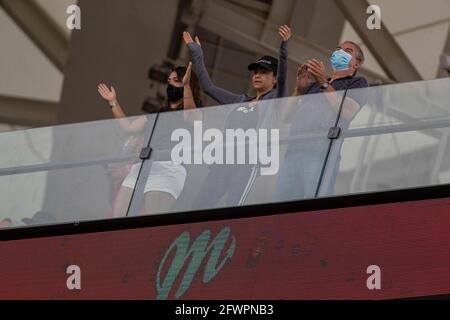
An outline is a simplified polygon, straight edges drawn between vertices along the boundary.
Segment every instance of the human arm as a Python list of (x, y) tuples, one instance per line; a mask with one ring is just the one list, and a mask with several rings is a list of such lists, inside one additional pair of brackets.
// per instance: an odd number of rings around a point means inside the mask
[(188, 66), (185, 74), (182, 81), (184, 89), (183, 103), (184, 109), (185, 110), (197, 109), (196, 108), (196, 103), (193, 96), (193, 92), (191, 86), (191, 80), (192, 66), (192, 62), (190, 62)]
[(184, 107), (184, 119), (187, 121), (202, 121), (202, 115), (200, 111), (193, 111), (198, 109), (196, 103), (199, 103), (199, 101), (195, 101), (191, 85), (192, 65), (190, 61), (185, 74), (182, 81), (184, 89), (183, 105)]
[[(327, 93), (326, 97), (331, 107), (338, 113), (342, 102), (343, 96), (336, 91), (332, 84), (328, 82), (325, 69), (323, 62), (314, 59), (307, 62), (308, 69), (314, 77), (317, 83), (322, 84), (328, 83), (328, 87), (321, 92)], [(360, 110), (362, 106), (358, 99), (353, 99), (351, 95), (348, 95), (343, 103), (342, 108), (341, 116), (345, 119), (349, 120), (353, 118)], [(353, 81), (347, 89), (349, 90), (354, 89), (368, 87), (367, 81), (363, 78), (358, 78)], [(348, 76), (353, 76), (356, 72), (353, 70), (348, 70)]]
[(204, 59), (203, 52), (199, 38), (197, 37), (193, 40), (189, 32), (184, 32), (183, 35), (184, 40), (190, 51), (193, 63), (193, 68), (196, 74), (205, 93), (221, 104), (230, 104), (238, 102), (243, 95), (238, 95), (217, 86), (213, 83), (209, 75), (204, 63)]
[(142, 131), (145, 127), (147, 123), (146, 117), (140, 117), (132, 121), (127, 118), (122, 108), (119, 103), (117, 98), (117, 94), (114, 87), (108, 88), (105, 83), (100, 83), (98, 87), (97, 91), (105, 101), (107, 101), (111, 108), (114, 118), (118, 119), (120, 126), (126, 131), (130, 133), (136, 133)]
[(288, 67), (288, 42), (292, 35), (291, 29), (286, 25), (282, 25), (278, 31), (280, 36), (282, 40), (280, 48), (279, 64), (278, 68), (277, 79), (277, 98), (287, 97), (288, 95), (287, 79)]

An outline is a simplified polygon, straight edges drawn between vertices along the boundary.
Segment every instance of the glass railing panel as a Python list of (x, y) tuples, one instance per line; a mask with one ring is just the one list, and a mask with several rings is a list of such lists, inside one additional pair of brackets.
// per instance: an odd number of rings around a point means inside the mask
[(337, 120), (337, 108), (330, 108), (325, 93), (309, 96), (263, 101), (256, 104), (246, 103), (198, 109), (190, 111), (177, 111), (160, 114), (152, 138), (152, 163), (144, 164), (150, 166), (147, 178), (142, 180), (145, 185), (139, 207), (134, 214), (151, 214), (203, 210), (306, 199), (314, 197), (329, 145), (328, 132)]
[(367, 92), (367, 104), (355, 116), (352, 120), (348, 129), (377, 128), (387, 125), (403, 124), (412, 123), (416, 121), (435, 120), (450, 118), (449, 97), (450, 82), (448, 78), (435, 80), (415, 82), (384, 86), (372, 87)]
[[(92, 220), (139, 215), (193, 211), (300, 200), (323, 196), (379, 191), (450, 183), (449, 153), (450, 99), (446, 100), (450, 87), (449, 80), (445, 80), (349, 90), (339, 118), (339, 126), (342, 130), (339, 139), (330, 139), (330, 130), (337, 121), (343, 92), (313, 95), (190, 110), (169, 112), (146, 116), (0, 134), (0, 141), (5, 144), (5, 151), (0, 158), (0, 186), (3, 208), (0, 214), (0, 225), (22, 226), (42, 224), (49, 219), (55, 223)], [(142, 163), (141, 152), (149, 142), (152, 149), (147, 160)]]
[(324, 196), (371, 192), (429, 186), (450, 183), (450, 109), (450, 79), (428, 81), (373, 88), (368, 89), (367, 102), (353, 117), (342, 116), (339, 124), (343, 131), (341, 138), (333, 143), (320, 195)]
[(69, 168), (59, 170), (45, 171), (0, 177), (0, 185), (2, 209), (0, 216), (3, 227), (19, 227), (45, 225), (82, 221), (114, 218), (114, 209), (111, 205), (115, 198), (114, 189), (115, 185), (107, 174), (107, 169), (96, 165), (87, 167)]
[[(141, 151), (148, 143), (154, 125), (155, 115), (145, 117), (146, 121), (133, 118), (93, 122), (80, 124), (12, 132), (0, 134), (0, 140), (6, 142), (5, 150), (0, 157), (0, 201), (2, 209), (0, 213), (0, 226), (13, 226), (36, 225), (51, 223), (61, 223), (122, 217), (127, 213), (142, 162), (140, 158)], [(129, 192), (119, 192), (125, 189)], [(28, 223), (22, 223), (27, 218)]]
[(66, 163), (83, 162), (98, 159), (116, 158), (120, 156), (136, 156), (136, 151), (130, 146), (135, 145), (138, 149), (143, 145), (144, 133), (134, 134), (136, 141), (130, 141), (131, 134), (122, 128), (120, 124), (124, 121), (128, 123), (135, 121), (139, 117), (133, 117), (123, 120), (107, 120), (66, 125), (0, 133), (0, 143), (3, 149), (0, 158), (0, 169), (47, 164), (58, 165)]

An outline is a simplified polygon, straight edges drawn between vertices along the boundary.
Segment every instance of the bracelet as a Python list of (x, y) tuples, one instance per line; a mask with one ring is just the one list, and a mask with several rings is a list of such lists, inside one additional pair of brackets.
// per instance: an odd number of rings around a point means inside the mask
[(109, 103), (110, 107), (113, 108), (117, 106), (118, 105), (117, 101), (112, 101), (114, 102)]

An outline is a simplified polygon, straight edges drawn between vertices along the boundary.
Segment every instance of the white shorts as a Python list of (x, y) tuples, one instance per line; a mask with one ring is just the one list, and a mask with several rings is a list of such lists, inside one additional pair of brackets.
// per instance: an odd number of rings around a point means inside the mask
[[(181, 165), (177, 165), (169, 161), (155, 161), (152, 165), (149, 176), (147, 180), (144, 193), (155, 191), (168, 193), (176, 199), (180, 196), (185, 184), (187, 173), (185, 168)], [(134, 165), (122, 184), (122, 187), (127, 187), (131, 189), (135, 187), (141, 165), (140, 163)]]

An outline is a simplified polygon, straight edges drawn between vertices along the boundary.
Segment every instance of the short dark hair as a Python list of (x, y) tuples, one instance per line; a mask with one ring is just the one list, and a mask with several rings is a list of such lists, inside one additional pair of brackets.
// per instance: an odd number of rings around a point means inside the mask
[(365, 57), (364, 53), (362, 49), (359, 45), (352, 41), (346, 40), (348, 41), (344, 41), (344, 43), (348, 43), (353, 45), (356, 49), (356, 57), (360, 62), (362, 65), (365, 61)]

